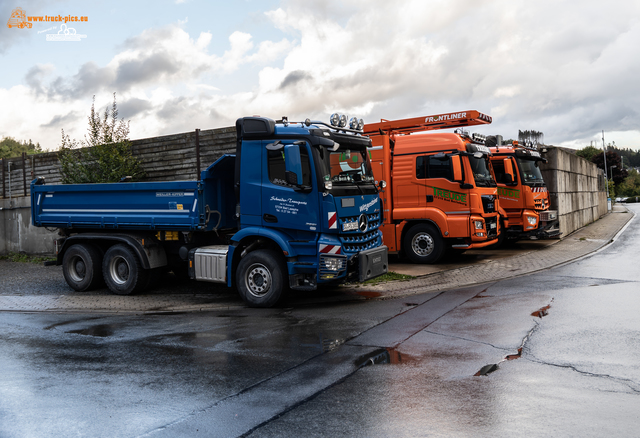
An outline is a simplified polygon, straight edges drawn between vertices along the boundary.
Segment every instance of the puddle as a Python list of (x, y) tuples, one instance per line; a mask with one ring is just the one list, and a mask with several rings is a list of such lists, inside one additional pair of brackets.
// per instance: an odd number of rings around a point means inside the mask
[(83, 329), (67, 331), (66, 333), (78, 334), (82, 335), (98, 337), (108, 337), (113, 335), (113, 327), (109, 325), (104, 324), (98, 325)]
[(532, 316), (541, 318), (548, 315), (548, 310), (549, 310), (551, 306), (550, 304), (538, 310), (533, 312), (531, 315)]
[(358, 291), (360, 292), (356, 292), (356, 294), (366, 298), (377, 298), (383, 295), (379, 292), (369, 291)]
[(322, 352), (328, 352), (333, 350), (340, 346), (344, 341), (339, 340), (335, 339), (328, 339), (322, 338), (321, 341)]
[(507, 355), (504, 360), (509, 360), (507, 361), (518, 359), (522, 356), (522, 352), (523, 348), (521, 347), (517, 350), (519, 351), (515, 354)]
[(393, 348), (381, 348), (367, 355), (362, 356), (355, 361), (355, 365), (359, 368), (372, 365), (387, 364), (396, 364), (409, 363), (415, 360), (413, 357), (402, 353)]
[(485, 376), (497, 370), (499, 365), (495, 364), (489, 364), (484, 366), (473, 376)]

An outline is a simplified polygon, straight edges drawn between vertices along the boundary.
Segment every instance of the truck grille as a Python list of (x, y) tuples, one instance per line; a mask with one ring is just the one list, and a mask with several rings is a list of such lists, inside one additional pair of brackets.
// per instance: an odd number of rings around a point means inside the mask
[[(382, 244), (381, 236), (379, 231), (380, 223), (380, 213), (374, 213), (366, 215), (368, 223), (367, 228), (364, 232), (357, 230), (345, 232), (341, 231), (339, 235), (343, 251), (347, 256), (364, 250), (374, 248)], [(344, 223), (358, 223), (359, 216), (340, 218), (340, 230), (342, 230)]]
[(495, 212), (495, 196), (491, 195), (483, 195), (481, 196), (483, 207), (484, 213), (491, 213)]
[(535, 199), (534, 202), (534, 206), (535, 210), (544, 210), (548, 208), (549, 208), (549, 203), (547, 199)]

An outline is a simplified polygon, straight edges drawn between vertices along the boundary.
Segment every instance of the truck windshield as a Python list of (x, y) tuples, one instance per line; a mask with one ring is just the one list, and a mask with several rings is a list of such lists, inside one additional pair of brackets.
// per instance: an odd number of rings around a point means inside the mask
[(347, 149), (345, 150), (340, 149), (335, 152), (326, 151), (329, 152), (328, 160), (324, 159), (327, 166), (327, 170), (324, 176), (324, 180), (330, 180), (335, 184), (339, 184), (343, 183), (350, 184), (361, 182), (373, 182), (374, 179), (369, 160), (364, 151)]
[(529, 160), (517, 157), (518, 166), (520, 167), (522, 175), (523, 181), (526, 184), (544, 184), (544, 182), (540, 169), (537, 165), (537, 162), (534, 160)]
[(323, 181), (331, 181), (333, 185), (333, 192), (338, 191), (342, 193), (345, 189), (353, 188), (360, 193), (365, 192), (377, 193), (374, 183), (374, 178), (369, 158), (367, 154), (366, 150), (350, 149), (343, 149), (341, 148), (336, 151), (331, 151), (323, 147), (320, 153), (321, 162), (320, 164), (322, 168), (320, 173), (323, 177)]
[(488, 157), (477, 158), (473, 156), (469, 156), (469, 160), (473, 174), (476, 186), (481, 187), (492, 187), (497, 186), (495, 182), (490, 171), (490, 166), (489, 162)]

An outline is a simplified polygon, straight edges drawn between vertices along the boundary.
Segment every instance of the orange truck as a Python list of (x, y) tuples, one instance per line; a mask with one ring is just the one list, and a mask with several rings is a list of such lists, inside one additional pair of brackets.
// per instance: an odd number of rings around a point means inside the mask
[(505, 240), (542, 239), (560, 236), (557, 210), (550, 210), (549, 194), (539, 167), (540, 162), (547, 162), (533, 144), (520, 144), (516, 141), (510, 144), (502, 144), (502, 135), (486, 137), (486, 144), (492, 152), (491, 161), (495, 173), (495, 177), (498, 187), (501, 219), (503, 230), (498, 241), (501, 245)]
[(387, 120), (366, 125), (363, 132), (372, 139), (370, 154), (375, 180), (387, 182), (387, 188), (380, 193), (384, 215), (382, 229), (384, 241), (391, 253), (404, 252), (411, 261), (418, 263), (436, 263), (444, 254), (447, 249), (462, 250), (484, 247), (496, 243), (500, 231), (498, 205), (498, 189), (491, 170), (490, 152), (484, 143), (484, 137), (459, 129), (452, 132), (424, 133), (428, 131), (491, 123), (492, 118), (475, 110), (391, 121)]

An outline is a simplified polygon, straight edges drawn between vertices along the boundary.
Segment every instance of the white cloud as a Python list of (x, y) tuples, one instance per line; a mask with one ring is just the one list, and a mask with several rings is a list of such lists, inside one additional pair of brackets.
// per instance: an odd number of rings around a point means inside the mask
[[(187, 32), (189, 23), (148, 29), (122, 43), (122, 50), (104, 66), (88, 61), (72, 76), (56, 77), (52, 66), (35, 65), (28, 73), (25, 86), (0, 91), (26, 107), (38, 106), (35, 120), (19, 110), (12, 117), (12, 124), (0, 119), (0, 131), (19, 136), (40, 125), (44, 136), (57, 120), (68, 122), (69, 107), (77, 111), (88, 109), (92, 94), (99, 93), (99, 102), (109, 104), (111, 92), (116, 91), (124, 108), (130, 101), (132, 138), (231, 125), (238, 116), (257, 114), (277, 118), (285, 114), (293, 119), (326, 119), (331, 112), (341, 111), (370, 120), (401, 118), (472, 109), (493, 115), (494, 124), (482, 127), (483, 132), (515, 137), (519, 128), (543, 131), (547, 142), (555, 144), (585, 143), (604, 128), (631, 146), (640, 147), (640, 83), (636, 77), (640, 67), (640, 58), (633, 55), (640, 37), (640, 3), (621, 0), (581, 2), (580, 7), (565, 1), (483, 0), (426, 0), (385, 1), (291, 0), (264, 14), (287, 37), (277, 40), (256, 40), (255, 36), (239, 30), (230, 32), (225, 49), (212, 53), (215, 41), (209, 31), (193, 37)], [(242, 74), (242, 90), (232, 91), (222, 85)]]

